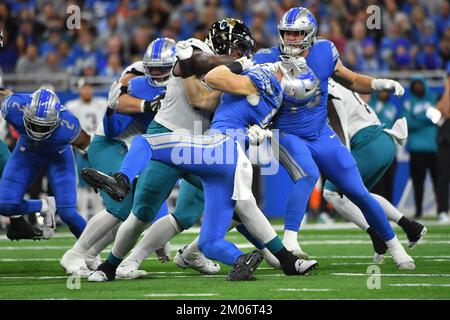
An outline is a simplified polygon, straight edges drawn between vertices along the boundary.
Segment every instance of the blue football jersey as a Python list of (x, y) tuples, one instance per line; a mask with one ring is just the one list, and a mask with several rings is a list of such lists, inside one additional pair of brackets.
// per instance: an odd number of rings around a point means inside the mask
[(264, 128), (268, 125), (278, 110), (282, 101), (282, 92), (280, 84), (271, 72), (258, 66), (256, 66), (244, 72), (241, 74), (249, 77), (258, 90), (259, 96), (259, 102), (251, 104), (246, 96), (224, 93), (218, 106), (215, 112), (211, 127), (213, 129), (225, 133), (226, 129), (233, 129), (245, 131), (245, 128), (250, 125), (257, 124)]
[[(112, 138), (116, 137), (126, 130), (131, 123), (139, 125), (142, 129), (142, 133), (144, 133), (156, 114), (151, 113), (145, 113), (125, 114), (118, 112), (110, 116), (104, 115), (103, 122), (105, 135)], [(140, 76), (131, 79), (128, 83), (128, 95), (141, 99), (150, 101), (154, 99), (159, 95), (165, 92), (166, 88), (154, 86), (149, 82), (146, 76)]]
[[(335, 67), (339, 57), (339, 53), (332, 42), (324, 39), (318, 39), (309, 50), (306, 60), (308, 66), (319, 80), (320, 85), (316, 93), (314, 101), (306, 104), (302, 104), (292, 100), (285, 96), (280, 110), (274, 119), (274, 123), (273, 127), (279, 129), (283, 132), (297, 135), (306, 138), (315, 138), (320, 132), (327, 122), (327, 107), (328, 79), (334, 72)], [(278, 47), (273, 47), (268, 49), (261, 49), (254, 55), (253, 60), (257, 63), (272, 63), (280, 60), (282, 53)]]
[(58, 126), (47, 139), (39, 141), (33, 140), (27, 135), (23, 119), (23, 110), (32, 100), (30, 94), (12, 94), (5, 99), (1, 105), (1, 115), (20, 133), (20, 143), (30, 151), (43, 153), (59, 151), (68, 144), (73, 143), (78, 137), (81, 131), (81, 127), (77, 118), (69, 111), (62, 107)]

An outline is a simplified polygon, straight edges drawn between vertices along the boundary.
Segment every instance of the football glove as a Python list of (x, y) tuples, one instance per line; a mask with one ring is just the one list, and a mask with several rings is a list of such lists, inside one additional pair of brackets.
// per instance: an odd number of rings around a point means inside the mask
[(403, 95), (405, 91), (401, 84), (399, 82), (389, 79), (375, 79), (371, 81), (371, 86), (374, 91), (387, 91), (392, 92), (397, 96), (401, 96)]
[(247, 135), (249, 138), (250, 145), (258, 146), (259, 145), (267, 138), (271, 138), (272, 137), (272, 133), (271, 131), (267, 129), (263, 129), (258, 125), (251, 125), (251, 126), (247, 128)]
[(114, 81), (111, 86), (108, 95), (108, 107), (113, 110), (115, 111), (117, 109), (120, 95), (121, 93), (121, 88), (122, 84), (120, 82), (116, 81)]
[(190, 42), (186, 41), (179, 41), (176, 46), (175, 51), (175, 53), (178, 59), (181, 60), (186, 60), (191, 58), (193, 53), (193, 49)]

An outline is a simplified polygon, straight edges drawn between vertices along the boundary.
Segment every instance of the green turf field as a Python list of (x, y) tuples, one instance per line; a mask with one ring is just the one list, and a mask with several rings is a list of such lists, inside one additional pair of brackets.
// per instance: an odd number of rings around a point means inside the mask
[[(417, 267), (414, 271), (398, 271), (391, 258), (387, 257), (380, 267), (381, 277), (370, 277), (367, 271), (371, 264), (372, 248), (368, 237), (355, 228), (345, 228), (317, 230), (315, 225), (309, 225), (300, 233), (300, 241), (303, 249), (319, 261), (319, 266), (312, 275), (291, 277), (284, 276), (281, 271), (270, 269), (264, 261), (255, 273), (258, 280), (249, 282), (226, 282), (226, 274), (230, 267), (223, 265), (220, 274), (212, 276), (203, 276), (192, 270), (178, 269), (172, 261), (162, 264), (152, 255), (143, 265), (144, 269), (151, 272), (150, 278), (137, 280), (118, 280), (107, 283), (90, 283), (82, 279), (77, 290), (76, 278), (68, 284), (67, 277), (59, 266), (59, 258), (74, 242), (74, 238), (63, 229), (53, 239), (46, 241), (29, 241), (11, 242), (2, 235), (0, 239), (0, 299), (179, 299), (450, 299), (450, 226), (439, 226), (431, 222), (428, 225), (428, 234), (422, 243), (408, 251), (415, 259)], [(173, 251), (195, 237), (196, 233), (188, 233), (177, 236), (171, 243)], [(231, 232), (227, 238), (236, 243), (246, 252), (253, 249), (237, 232)], [(398, 237), (405, 243), (405, 235), (397, 228)], [(368, 289), (368, 281), (373, 287), (379, 284), (379, 288)], [(350, 225), (337, 224), (346, 227)]]

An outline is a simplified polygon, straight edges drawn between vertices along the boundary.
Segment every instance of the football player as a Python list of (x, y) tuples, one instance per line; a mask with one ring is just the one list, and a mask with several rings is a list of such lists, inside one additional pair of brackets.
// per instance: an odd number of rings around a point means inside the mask
[[(7, 216), (40, 212), (44, 219), (44, 224), (49, 234), (55, 227), (55, 213), (57, 209), (61, 218), (69, 227), (72, 233), (77, 237), (81, 235), (86, 223), (76, 209), (76, 173), (72, 145), (82, 150), (88, 146), (90, 141), (89, 135), (81, 129), (78, 120), (60, 104), (59, 99), (55, 93), (46, 89), (40, 89), (31, 94), (20, 94), (2, 91), (0, 95), (2, 116), (20, 133), (20, 137), (4, 170), (0, 184), (0, 213)], [(41, 168), (47, 169), (50, 183), (55, 196), (39, 200), (27, 200), (23, 199), (25, 192)]]
[[(296, 81), (289, 72), (281, 72), (285, 69), (274, 68), (274, 72), (259, 66), (252, 67), (252, 61), (244, 57), (226, 66), (216, 67), (207, 74), (204, 80), (210, 88), (225, 92), (216, 110), (208, 136), (177, 133), (156, 134), (136, 137), (119, 173), (111, 177), (89, 169), (84, 170), (83, 175), (88, 182), (96, 187), (110, 190), (109, 194), (119, 200), (123, 198), (129, 189), (129, 184), (142, 169), (150, 158), (175, 166), (197, 175), (201, 178), (205, 197), (205, 210), (198, 243), (201, 250), (206, 257), (234, 266), (226, 278), (231, 281), (242, 281), (254, 279), (253, 273), (263, 258), (259, 250), (244, 254), (232, 243), (223, 239), (231, 221), (236, 202), (254, 200), (251, 190), (252, 167), (240, 143), (248, 146), (248, 142), (236, 141), (245, 136), (248, 127), (252, 126), (251, 131), (264, 131), (260, 127), (266, 127), (279, 107), (282, 99), (282, 90), (280, 83), (293, 85)], [(307, 273), (317, 265), (317, 261), (302, 261), (286, 250), (267, 219), (260, 212), (257, 225), (261, 230), (256, 230), (249, 225), (250, 230), (265, 234), (260, 238), (280, 261), (286, 274), (290, 275)], [(88, 278), (92, 281), (104, 281), (105, 276), (109, 281), (115, 277), (109, 260)], [(181, 64), (182, 77), (196, 81), (191, 63)], [(240, 216), (243, 220), (255, 218), (250, 216), (259, 212), (241, 212)], [(184, 154), (188, 161), (176, 161), (172, 154)], [(210, 164), (204, 163), (205, 159), (210, 159), (213, 154), (216, 160)], [(189, 56), (192, 52), (192, 48), (189, 53), (182, 54)]]
[(294, 7), (287, 11), (281, 19), (278, 27), (280, 42), (279, 46), (261, 50), (253, 58), (258, 63), (266, 63), (279, 61), (283, 59), (297, 59), (303, 61), (303, 66), (293, 65), (292, 73), (302, 75), (300, 89), (292, 88), (292, 94), (284, 97), (282, 105), (272, 127), (280, 130), (280, 160), (292, 178), (294, 185), (289, 193), (285, 215), (285, 230), (283, 239), (287, 248), (298, 254), (302, 253), (296, 237), (306, 209), (308, 200), (319, 176), (319, 169), (342, 192), (361, 209), (368, 223), (387, 245), (397, 266), (401, 269), (414, 269), (415, 265), (413, 260), (406, 252), (397, 238), (387, 219), (381, 206), (365, 188), (355, 162), (348, 149), (343, 146), (333, 130), (327, 125), (327, 100), (328, 78), (332, 77), (352, 91), (363, 93), (370, 93), (374, 91), (389, 91), (400, 97), (404, 93), (404, 89), (398, 82), (387, 79), (377, 79), (356, 73), (346, 68), (339, 59), (339, 53), (331, 41), (316, 38), (318, 27), (317, 21), (310, 11), (302, 7)]
[[(358, 94), (347, 89), (329, 78), (328, 93), (328, 108), (334, 108), (337, 112), (328, 112), (331, 126), (341, 128), (343, 130), (335, 130), (342, 141), (351, 151), (365, 185), (369, 191), (378, 182), (395, 159), (397, 150), (396, 145), (405, 145), (407, 137), (407, 129), (406, 120), (403, 118), (395, 122), (392, 129), (384, 129), (376, 114), (371, 107), (364, 102)], [(323, 197), (334, 206), (336, 210), (347, 219), (353, 222), (370, 235), (375, 249), (374, 262), (379, 264), (387, 250), (387, 246), (370, 227), (360, 209), (344, 195), (340, 195), (335, 185), (329, 181), (325, 181)], [(409, 241), (408, 246), (412, 247), (426, 234), (427, 230), (423, 225), (415, 221), (410, 221), (387, 200), (382, 196), (372, 193), (373, 197), (379, 202), (389, 219), (397, 223), (405, 232)]]
[[(166, 90), (166, 86), (175, 58), (174, 52), (175, 42), (168, 38), (159, 38), (150, 43), (142, 60), (133, 64), (124, 70), (118, 82), (113, 83), (109, 98), (109, 108), (103, 118), (103, 122), (97, 130), (88, 152), (89, 162), (93, 167), (102, 172), (111, 173), (118, 170), (127, 152), (132, 139), (136, 135), (144, 133), (155, 115)], [(66, 252), (60, 261), (60, 265), (65, 269), (67, 273), (87, 276), (99, 266), (97, 255), (108, 245), (114, 241), (118, 229), (122, 222), (126, 220), (131, 210), (133, 203), (133, 193), (131, 193), (120, 203), (110, 198), (105, 192), (100, 192), (106, 208), (97, 214), (89, 221), (86, 229), (80, 238), (71, 249)], [(155, 210), (153, 218), (159, 212), (165, 197), (159, 206)], [(161, 213), (168, 213), (165, 206), (161, 209)]]

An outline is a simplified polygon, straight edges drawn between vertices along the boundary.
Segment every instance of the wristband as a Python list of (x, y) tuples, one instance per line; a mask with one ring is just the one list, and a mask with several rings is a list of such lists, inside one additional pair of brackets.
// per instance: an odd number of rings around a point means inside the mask
[(120, 89), (121, 93), (127, 94), (128, 92), (128, 87), (126, 86), (121, 86)]
[(236, 74), (238, 74), (242, 73), (243, 69), (242, 64), (236, 61), (226, 65), (230, 70), (232, 72)]
[(182, 60), (178, 60), (180, 67), (181, 75), (183, 79), (187, 78), (195, 74), (193, 69), (192, 62), (192, 58), (188, 58), (190, 59)]
[(140, 112), (143, 113), (145, 112), (145, 106), (146, 100), (142, 100), (140, 104)]

